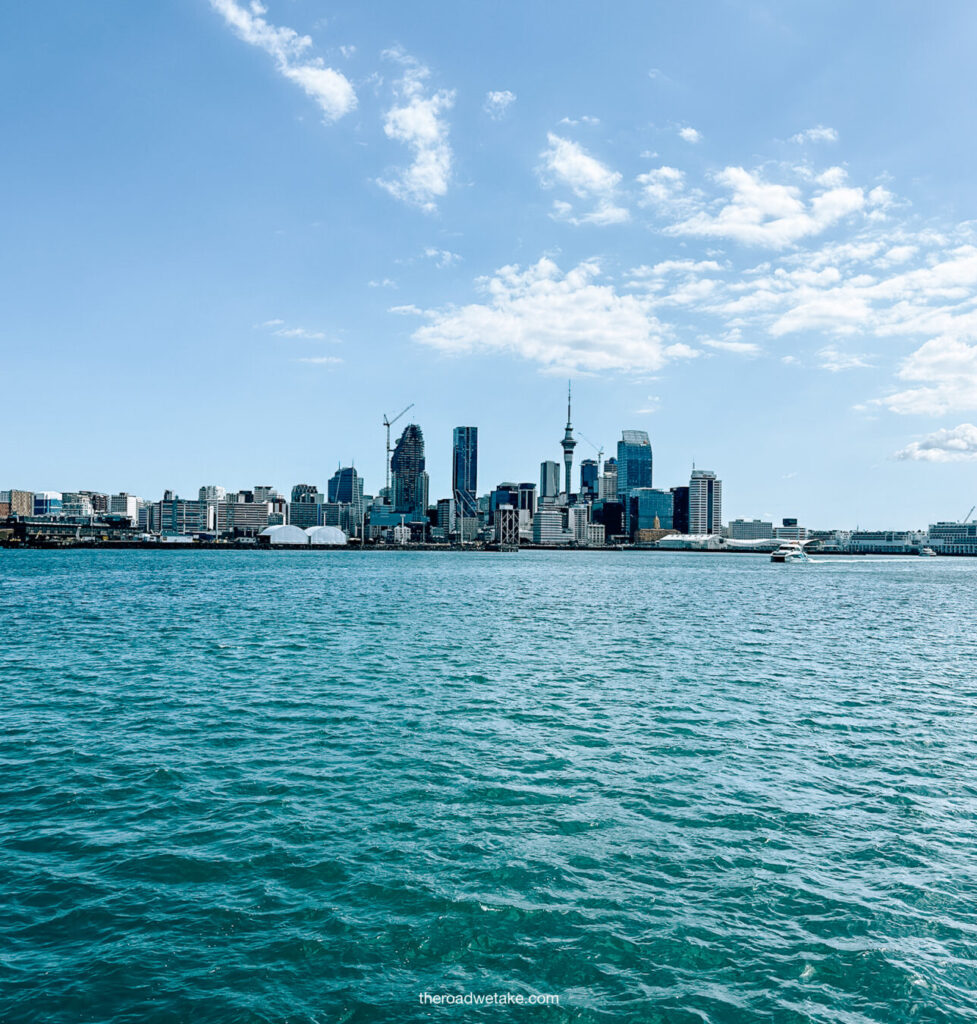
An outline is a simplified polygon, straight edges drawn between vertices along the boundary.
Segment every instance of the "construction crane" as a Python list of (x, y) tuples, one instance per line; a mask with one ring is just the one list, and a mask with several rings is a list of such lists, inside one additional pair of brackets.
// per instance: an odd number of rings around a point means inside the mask
[(604, 453), (604, 449), (603, 446), (598, 446), (578, 430), (577, 431), (578, 436), (586, 442), (597, 451), (598, 461), (598, 476), (600, 476), (602, 472), (602, 461)]
[(977, 507), (976, 503), (969, 511), (965, 517), (963, 521), (964, 524), (968, 523), (973, 513)]
[(392, 419), (389, 419), (385, 413), (383, 417), (383, 423), (386, 429), (386, 490), (389, 499), (389, 494), (391, 482), (390, 476), (391, 458), (391, 439), (390, 428), (395, 423), (408, 411), (415, 405), (411, 403)]

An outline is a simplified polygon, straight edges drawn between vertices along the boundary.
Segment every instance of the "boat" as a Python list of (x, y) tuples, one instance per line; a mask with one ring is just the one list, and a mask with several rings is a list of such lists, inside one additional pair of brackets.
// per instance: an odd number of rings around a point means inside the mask
[(786, 541), (776, 550), (771, 555), (771, 562), (780, 563), (811, 562), (811, 560), (804, 549), (804, 543), (797, 541)]
[(919, 552), (920, 556), (929, 557), (937, 557), (937, 552), (932, 548), (927, 546), (922, 548)]

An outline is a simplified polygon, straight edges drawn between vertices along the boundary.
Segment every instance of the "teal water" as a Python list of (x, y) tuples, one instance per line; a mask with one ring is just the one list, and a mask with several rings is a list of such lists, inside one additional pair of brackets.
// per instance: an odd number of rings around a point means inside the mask
[[(32, 552), (0, 551), (0, 1018), (2, 1022), (336, 1022), (456, 1020), (614, 1022), (949, 1022), (977, 1020), (977, 561), (944, 559), (830, 560), (811, 566), (772, 566), (764, 556), (624, 553)], [(556, 994), (559, 1007), (422, 1007), (419, 993)]]

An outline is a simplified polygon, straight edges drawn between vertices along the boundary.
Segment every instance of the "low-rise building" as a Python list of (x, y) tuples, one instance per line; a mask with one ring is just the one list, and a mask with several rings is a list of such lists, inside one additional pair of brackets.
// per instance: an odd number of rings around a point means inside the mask
[(736, 519), (728, 522), (728, 538), (736, 540), (752, 540), (769, 539), (774, 537), (774, 530), (773, 523), (757, 519), (750, 520)]

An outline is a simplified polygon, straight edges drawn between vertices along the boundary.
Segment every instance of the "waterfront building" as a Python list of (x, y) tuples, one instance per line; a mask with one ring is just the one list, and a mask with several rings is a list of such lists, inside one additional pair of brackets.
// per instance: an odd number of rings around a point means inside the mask
[(198, 495), (198, 500), (206, 502), (224, 501), (227, 497), (227, 491), (223, 486), (215, 485), (204, 485), (199, 488)]
[(424, 516), (428, 503), (428, 475), (425, 471), (425, 445), (422, 431), (418, 424), (407, 424), (396, 445), (391, 460), (393, 507), (395, 512), (411, 516)]
[[(254, 494), (250, 491), (239, 491), (235, 496), (229, 496), (224, 500), (213, 503), (216, 513), (213, 524), (219, 534), (232, 534), (236, 536), (256, 536), (269, 526), (270, 503), (266, 501), (260, 502), (253, 500)], [(209, 503), (203, 502), (205, 509)]]
[(570, 385), (568, 381), (568, 396), (567, 419), (564, 436), (560, 443), (563, 450), (565, 471), (564, 477), (566, 488), (567, 505), (570, 503), (570, 489), (572, 482), (572, 468), (573, 452), (577, 442), (573, 435), (571, 420), (571, 396)]
[(136, 496), (123, 492), (110, 496), (109, 503), (109, 512), (113, 515), (121, 516), (129, 518), (133, 524), (138, 524), (139, 512), (139, 500)]
[(9, 514), (13, 516), (26, 517), (33, 516), (34, 500), (33, 492), (15, 489), (5, 492), (6, 497), (4, 500), (9, 503), (10, 509)]
[(48, 491), (37, 492), (33, 493), (32, 516), (59, 516), (62, 512), (62, 495), (60, 492)]
[(563, 545), (567, 543), (568, 537), (564, 534), (563, 523), (563, 513), (558, 509), (540, 507), (537, 511), (533, 520), (532, 536), (534, 544), (543, 545)]
[(472, 517), (476, 516), (478, 428), (471, 426), (460, 426), (453, 429), (452, 458), (452, 496), (465, 516)]
[(781, 526), (773, 527), (772, 535), (775, 539), (783, 541), (805, 541), (808, 537), (808, 532), (806, 528), (799, 525), (797, 518), (783, 518)]
[(722, 484), (713, 471), (692, 469), (689, 487), (689, 534), (694, 535), (720, 534), (722, 527)]
[(924, 542), (924, 536), (913, 532), (905, 531), (853, 531), (850, 536), (849, 549), (852, 553), (871, 554), (911, 554), (917, 552)]
[(495, 511), (495, 541), (503, 547), (517, 547), (519, 543), (519, 510), (512, 505), (504, 504), (498, 506)]
[(10, 491), (0, 491), (0, 520), (5, 520), (11, 516)]
[(540, 472), (540, 504), (546, 501), (550, 503), (554, 502), (560, 493), (560, 467), (558, 462), (548, 460), (541, 463)]
[(673, 530), (673, 494), (669, 491), (651, 488), (634, 488), (630, 493), (630, 531), (633, 536), (640, 530)]
[(79, 493), (88, 499), (91, 504), (94, 515), (108, 514), (110, 510), (109, 505), (109, 496), (103, 493), (85, 490)]
[(67, 518), (90, 518), (95, 514), (91, 501), (88, 496), (79, 492), (63, 492), (62, 497), (62, 504), (61, 515)]
[(153, 532), (161, 534), (182, 536), (205, 532), (207, 528), (207, 502), (181, 499), (171, 491), (165, 491), (163, 499), (153, 505), (147, 526)]
[(925, 543), (939, 553), (950, 555), (977, 555), (977, 522), (951, 522), (947, 521), (930, 524)]
[(618, 497), (618, 471), (616, 458), (611, 457), (605, 461), (600, 482), (599, 498), (609, 501), (616, 501)]
[(590, 500), (599, 496), (599, 486), (598, 465), (596, 461), (592, 459), (586, 459), (581, 462), (580, 471), (580, 497)]
[(599, 523), (588, 523), (586, 529), (586, 546), (599, 547), (605, 546), (605, 528), (603, 524)]
[(759, 540), (774, 538), (774, 528), (772, 522), (755, 519), (749, 521), (742, 519), (731, 520), (728, 525), (728, 538), (735, 540)]
[(309, 545), (309, 536), (305, 531), (293, 525), (279, 524), (270, 524), (259, 532), (258, 537), (259, 543), (273, 545), (304, 545)]

